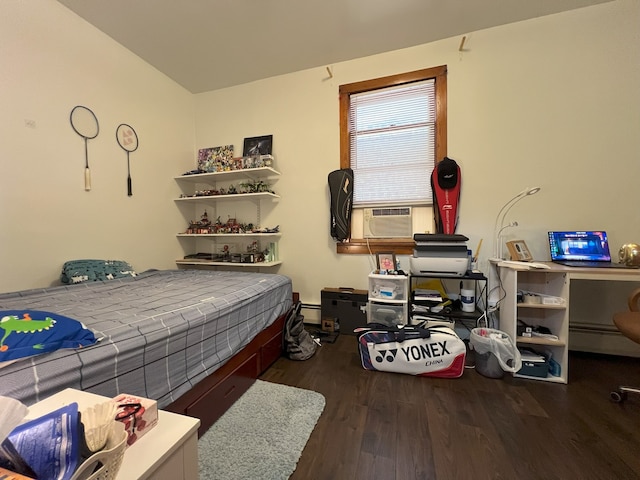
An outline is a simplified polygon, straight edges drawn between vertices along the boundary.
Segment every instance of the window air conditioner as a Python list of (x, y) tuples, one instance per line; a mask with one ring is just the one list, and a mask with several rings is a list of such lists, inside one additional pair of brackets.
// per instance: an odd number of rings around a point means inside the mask
[(364, 238), (412, 238), (412, 220), (411, 207), (399, 207), (395, 208), (367, 208), (363, 209), (364, 233)]

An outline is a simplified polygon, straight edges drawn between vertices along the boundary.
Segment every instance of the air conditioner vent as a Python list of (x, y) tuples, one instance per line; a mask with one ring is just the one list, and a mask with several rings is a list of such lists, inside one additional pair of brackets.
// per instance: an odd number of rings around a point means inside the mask
[(366, 208), (363, 210), (364, 228), (364, 238), (412, 238), (412, 220), (411, 207), (389, 207), (387, 208)]

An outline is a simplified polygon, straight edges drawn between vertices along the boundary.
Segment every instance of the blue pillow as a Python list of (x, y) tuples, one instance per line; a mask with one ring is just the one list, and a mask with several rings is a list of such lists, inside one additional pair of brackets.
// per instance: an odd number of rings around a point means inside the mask
[(80, 259), (82, 260), (71, 260), (64, 263), (60, 278), (62, 283), (69, 284), (73, 284), (88, 281), (103, 281), (125, 277), (134, 277), (137, 275), (132, 266), (128, 262), (116, 260)]
[(49, 352), (65, 348), (77, 348), (92, 345), (97, 341), (93, 332), (85, 327), (81, 322), (55, 313), (31, 310), (0, 310), (0, 362), (12, 360)]

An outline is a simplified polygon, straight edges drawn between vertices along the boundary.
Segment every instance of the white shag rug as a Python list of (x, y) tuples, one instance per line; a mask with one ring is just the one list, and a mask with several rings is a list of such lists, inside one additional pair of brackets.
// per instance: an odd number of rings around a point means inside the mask
[(319, 393), (294, 387), (257, 380), (206, 433), (198, 440), (199, 471), (201, 480), (287, 480), (294, 471), (298, 460), (325, 406), (325, 397)]

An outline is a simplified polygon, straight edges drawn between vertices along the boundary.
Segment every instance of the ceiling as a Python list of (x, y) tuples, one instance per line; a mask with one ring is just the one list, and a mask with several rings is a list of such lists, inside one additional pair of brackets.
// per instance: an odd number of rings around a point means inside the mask
[(296, 0), (57, 0), (194, 94), (311, 68), (326, 67), (339, 62), (409, 47), (505, 24), (606, 2), (610, 0)]

